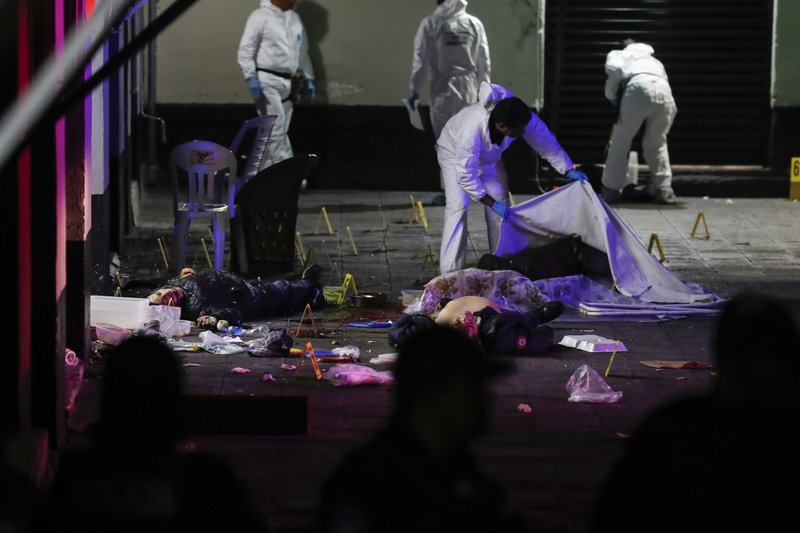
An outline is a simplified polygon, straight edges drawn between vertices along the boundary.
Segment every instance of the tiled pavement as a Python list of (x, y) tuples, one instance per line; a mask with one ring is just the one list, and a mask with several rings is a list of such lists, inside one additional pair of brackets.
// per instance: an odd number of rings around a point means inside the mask
[[(514, 371), (495, 382), (490, 431), (479, 441), (478, 450), (485, 468), (504, 485), (533, 532), (585, 532), (596, 486), (620, 450), (624, 438), (648, 410), (672, 398), (707, 389), (714, 375), (709, 370), (657, 370), (640, 364), (643, 359), (688, 359), (710, 362), (714, 319), (703, 317), (658, 322), (556, 321), (557, 339), (566, 333), (590, 332), (622, 340), (630, 351), (617, 355), (608, 383), (625, 394), (617, 404), (567, 403), (566, 380), (584, 362), (603, 372), (609, 354), (593, 354), (557, 346), (541, 356), (513, 359)], [(192, 439), (199, 448), (221, 454), (235, 466), (273, 532), (305, 532), (317, 500), (319, 484), (342, 453), (378, 429), (391, 407), (391, 389), (382, 386), (336, 387), (326, 380), (317, 383), (308, 363), (291, 373), (281, 369), (282, 360), (249, 358), (245, 355), (221, 355), (182, 353), (185, 362), (200, 365), (186, 367), (188, 393), (254, 397), (308, 396), (309, 428), (305, 435), (206, 435)], [(784, 199), (681, 198), (678, 206), (624, 204), (616, 210), (645, 244), (655, 232), (663, 247), (668, 267), (685, 281), (698, 282), (724, 298), (746, 290), (797, 298), (800, 294), (800, 204)], [(345, 273), (352, 274), (360, 290), (389, 292), (392, 303), (419, 278), (427, 279), (436, 274), (429, 265), (421, 269), (429, 246), (437, 257), (443, 208), (426, 204), (433, 193), (309, 190), (302, 192), (298, 226), (304, 245), (324, 268), (330, 284), (338, 284)], [(145, 189), (138, 204), (135, 257), (121, 258), (141, 270), (160, 263), (155, 237), (169, 234), (171, 210), (166, 195)], [(339, 327), (340, 320), (364, 317), (364, 309), (333, 307), (317, 315), (325, 337), (310, 339), (318, 350), (349, 344), (360, 346), (363, 361), (389, 350), (384, 331)], [(471, 207), (473, 260), (486, 250), (486, 235), (479, 206)], [(85, 416), (91, 416), (97, 382), (89, 378), (79, 399)], [(424, 202), (428, 231), (420, 223), (408, 224), (412, 214), (410, 194)], [(298, 316), (267, 321), (273, 327), (297, 327)], [(328, 235), (320, 211), (325, 206), (336, 235)], [(701, 222), (693, 238), (690, 234), (700, 212), (708, 223), (709, 239)], [(394, 317), (400, 306), (368, 313)], [(233, 365), (250, 368), (251, 374), (231, 374)], [(531, 405), (533, 412), (525, 415), (516, 408), (521, 402)], [(264, 383), (257, 378), (268, 371), (278, 380)], [(348, 226), (359, 253), (355, 256), (347, 231)], [(268, 417), (252, 420), (252, 425), (269, 424)]]

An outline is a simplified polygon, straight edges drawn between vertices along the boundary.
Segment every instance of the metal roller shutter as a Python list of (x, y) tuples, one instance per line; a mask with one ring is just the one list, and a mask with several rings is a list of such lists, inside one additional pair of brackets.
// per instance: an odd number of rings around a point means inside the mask
[[(653, 45), (656, 57), (665, 64), (678, 108), (678, 114), (669, 138), (670, 157), (673, 164), (700, 165), (767, 165), (769, 132), (772, 16), (773, 0), (547, 0), (545, 38), (545, 106), (541, 113), (574, 160), (586, 164), (603, 163), (604, 150), (616, 113), (604, 98), (604, 61), (609, 50), (621, 48), (621, 40), (628, 37)], [(634, 149), (640, 149), (641, 131), (634, 143)]]

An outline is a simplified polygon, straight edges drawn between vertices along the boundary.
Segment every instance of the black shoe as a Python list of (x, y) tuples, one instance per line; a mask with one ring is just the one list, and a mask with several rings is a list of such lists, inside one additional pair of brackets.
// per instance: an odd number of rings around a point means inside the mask
[(618, 203), (622, 200), (622, 196), (621, 192), (615, 189), (611, 189), (606, 187), (607, 186), (602, 186), (602, 191), (601, 195), (607, 204), (613, 204)]
[(301, 279), (308, 281), (312, 286), (316, 287), (320, 287), (320, 281), (322, 270), (320, 266), (316, 264), (312, 264), (304, 270)]
[(560, 301), (556, 300), (552, 300), (539, 305), (534, 311), (535, 314), (538, 318), (539, 324), (544, 324), (553, 320), (562, 314), (565, 308), (564, 304)]
[(315, 290), (315, 295), (310, 303), (311, 307), (316, 310), (321, 309), (326, 307), (327, 301), (322, 289), (317, 287)]
[(652, 193), (652, 197), (654, 202), (658, 204), (673, 205), (677, 203), (675, 195), (671, 188), (667, 190), (658, 189)]
[(433, 198), (430, 203), (430, 204), (434, 206), (442, 206), (446, 205), (446, 198), (444, 194), (440, 194), (438, 195), (433, 197)]

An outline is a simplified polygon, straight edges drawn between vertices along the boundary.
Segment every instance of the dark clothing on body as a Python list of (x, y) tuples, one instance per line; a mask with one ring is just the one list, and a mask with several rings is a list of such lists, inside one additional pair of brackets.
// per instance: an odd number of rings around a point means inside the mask
[(272, 282), (257, 280), (246, 280), (237, 274), (227, 271), (209, 271), (200, 272), (182, 279), (174, 278), (166, 282), (164, 286), (178, 287), (184, 291), (185, 295), (181, 303), (182, 319), (195, 320), (200, 316), (208, 315), (238, 325), (243, 321), (288, 314), (302, 310), (308, 302), (315, 308), (325, 302), (318, 284), (306, 279), (295, 281), (280, 280)]

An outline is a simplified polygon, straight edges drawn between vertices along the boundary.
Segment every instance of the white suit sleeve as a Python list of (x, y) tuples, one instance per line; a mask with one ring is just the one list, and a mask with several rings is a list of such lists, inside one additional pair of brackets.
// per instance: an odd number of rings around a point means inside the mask
[(469, 131), (460, 135), (455, 151), (455, 167), (458, 184), (472, 199), (476, 201), (485, 196), (487, 192), (484, 184), (478, 176), (479, 164), (479, 155), (481, 151), (481, 140), (480, 131)]
[(425, 80), (428, 74), (430, 62), (432, 61), (431, 54), (431, 47), (429, 35), (429, 26), (428, 21), (426, 18), (419, 26), (415, 36), (411, 75), (410, 78), (410, 89), (419, 93), (422, 91)]
[(476, 58), (476, 67), (478, 83), (485, 81), (490, 83), (491, 66), (488, 42), (484, 27), (481, 22), (478, 25), (478, 48)]
[(574, 167), (572, 160), (561, 146), (554, 135), (540, 118), (536, 114), (532, 114), (531, 120), (526, 127), (522, 136), (529, 145), (544, 159), (549, 162), (554, 169), (563, 175)]
[(624, 77), (624, 60), (621, 53), (612, 50), (607, 56), (605, 66), (605, 70), (607, 77), (605, 87), (605, 97), (609, 100), (617, 99), (617, 94)]
[(303, 26), (300, 50), (299, 62), (299, 66), (306, 78), (313, 80), (314, 76), (313, 67), (310, 59), (308, 50), (309, 50), (307, 35), (305, 28)]
[(248, 79), (256, 75), (256, 58), (261, 40), (261, 33), (263, 25), (263, 17), (259, 10), (255, 10), (248, 18), (239, 45), (237, 55), (237, 59), (245, 79)]

